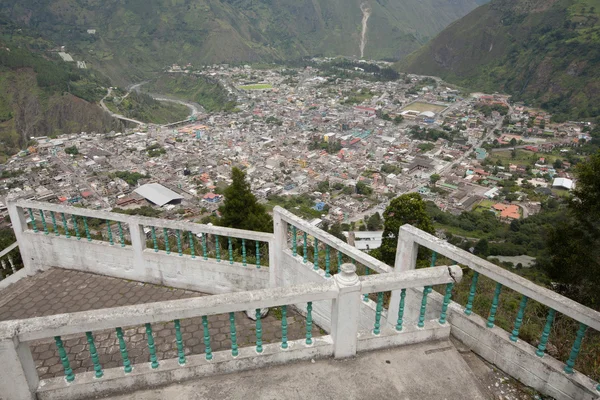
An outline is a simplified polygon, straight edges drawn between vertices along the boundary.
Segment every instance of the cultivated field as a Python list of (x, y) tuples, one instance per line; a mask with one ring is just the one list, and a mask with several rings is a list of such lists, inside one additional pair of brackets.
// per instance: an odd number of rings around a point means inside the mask
[(270, 89), (274, 87), (270, 84), (251, 84), (253, 85), (248, 85), (240, 86), (239, 89), (246, 90), (259, 90)]

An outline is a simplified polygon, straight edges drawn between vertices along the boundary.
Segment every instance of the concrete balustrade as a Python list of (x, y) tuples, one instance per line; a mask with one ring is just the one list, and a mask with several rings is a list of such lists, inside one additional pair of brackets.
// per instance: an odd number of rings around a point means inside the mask
[(21, 266), (17, 264), (18, 256), (18, 243), (15, 242), (0, 252), (0, 290), (25, 277), (27, 274), (26, 270), (20, 268)]

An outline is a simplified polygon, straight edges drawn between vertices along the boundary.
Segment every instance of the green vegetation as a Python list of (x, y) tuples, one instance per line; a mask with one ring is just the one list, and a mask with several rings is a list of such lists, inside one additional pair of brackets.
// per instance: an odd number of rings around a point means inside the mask
[(143, 87), (150, 92), (164, 94), (191, 101), (202, 105), (206, 111), (211, 112), (225, 111), (229, 112), (234, 110), (236, 106), (235, 100), (229, 96), (228, 92), (222, 87), (220, 83), (205, 76), (174, 74), (165, 74)]
[(239, 89), (246, 90), (260, 90), (271, 89), (274, 87), (270, 84), (251, 84), (249, 85), (244, 85), (239, 87)]
[(497, 111), (500, 115), (504, 116), (508, 114), (509, 108), (506, 106), (498, 104), (490, 105), (483, 104), (479, 104), (474, 108), (476, 109), (482, 113), (487, 117), (491, 116), (493, 111)]
[(139, 180), (141, 179), (145, 179), (150, 178), (150, 175), (146, 174), (141, 174), (137, 172), (122, 171), (118, 171), (110, 175), (111, 178), (117, 177), (125, 181), (128, 185), (132, 186), (136, 186), (137, 185)]
[(126, 98), (112, 97), (110, 102), (108, 98), (105, 101), (106, 106), (114, 112), (136, 120), (149, 123), (164, 124), (184, 120), (189, 116), (190, 112), (189, 108), (182, 104), (167, 102), (162, 102), (154, 99), (147, 94), (132, 91)]
[(455, 131), (447, 132), (449, 131), (441, 130), (431, 128), (421, 127), (417, 125), (411, 127), (411, 129), (409, 133), (414, 139), (425, 140), (434, 142), (441, 138), (449, 141), (453, 141), (455, 136), (459, 132)]
[(76, 146), (74, 144), (73, 146), (65, 148), (65, 153), (74, 156), (79, 154), (79, 152)]
[(268, 197), (269, 204), (272, 208), (277, 205), (305, 219), (320, 218), (322, 214), (328, 212), (328, 207), (322, 211), (319, 211), (314, 208), (315, 202), (308, 194), (302, 194), (297, 196), (281, 196), (273, 195)]
[(112, 208), (112, 212), (124, 214), (129, 215), (136, 215), (148, 217), (158, 217), (162, 214), (162, 210), (154, 208), (150, 206), (143, 206), (139, 208), (130, 209)]
[(333, 82), (337, 79), (353, 79), (358, 78), (370, 81), (392, 81), (400, 79), (400, 74), (391, 68), (387, 67), (382, 68), (375, 64), (364, 62), (359, 62), (344, 58), (339, 58), (332, 61), (324, 63), (310, 63), (310, 65), (321, 70), (323, 75), (328, 77), (330, 82)]
[(368, 89), (351, 89), (353, 90), (343, 92), (343, 95), (345, 99), (339, 103), (341, 104), (354, 105), (362, 104), (361, 103), (374, 97), (377, 94)]
[(162, 155), (166, 154), (166, 150), (161, 146), (157, 143), (147, 146), (146, 150), (149, 157), (158, 157)]

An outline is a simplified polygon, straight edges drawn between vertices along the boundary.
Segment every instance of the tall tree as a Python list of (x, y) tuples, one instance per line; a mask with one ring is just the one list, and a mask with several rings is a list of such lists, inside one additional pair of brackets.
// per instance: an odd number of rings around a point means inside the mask
[(394, 265), (399, 231), (400, 227), (405, 224), (409, 224), (431, 234), (436, 233), (430, 217), (427, 213), (425, 203), (419, 194), (415, 193), (409, 193), (400, 196), (392, 200), (389, 205), (383, 213), (384, 221), (384, 226), (383, 237), (381, 246), (373, 255), (389, 265)]
[(265, 207), (257, 202), (256, 197), (252, 194), (250, 186), (246, 179), (245, 173), (235, 166), (232, 170), (232, 183), (224, 190), (224, 204), (219, 209), (221, 216), (219, 224), (223, 226), (240, 229), (268, 232), (273, 232), (272, 218), (266, 211)]

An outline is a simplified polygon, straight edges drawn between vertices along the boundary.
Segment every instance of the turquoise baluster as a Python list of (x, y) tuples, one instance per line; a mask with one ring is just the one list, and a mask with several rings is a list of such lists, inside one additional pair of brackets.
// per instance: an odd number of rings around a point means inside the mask
[[(365, 293), (363, 296), (363, 300), (364, 302), (368, 302), (369, 301), (369, 297), (368, 293)], [(367, 276), (371, 273), (368, 271), (370, 271), (368, 267), (365, 266), (365, 275)], [(355, 260), (352, 260), (352, 263), (355, 264)]]
[(87, 217), (83, 216), (84, 226), (85, 231), (88, 242), (92, 240), (87, 220)]
[(203, 256), (204, 260), (207, 260), (208, 258), (207, 246), (206, 237), (206, 233), (202, 233), (202, 240)]
[(176, 231), (176, 236), (178, 251), (178, 255), (181, 256), (183, 255), (182, 245), (181, 238), (181, 232), (178, 228)]
[(175, 331), (176, 341), (178, 356), (178, 361), (179, 365), (184, 365), (186, 362), (184, 347), (182, 336), (181, 332), (180, 321), (181, 320), (178, 319), (174, 320)]
[(30, 208), (28, 208), (28, 211), (29, 213), (33, 231), (37, 233), (38, 231), (37, 225), (35, 220), (33, 210)]
[(242, 260), (243, 266), (245, 266), (247, 265), (246, 248), (246, 240), (244, 239), (242, 239)]
[(398, 331), (402, 331), (403, 319), (404, 309), (405, 305), (406, 289), (402, 289), (401, 292), (401, 296), (399, 306), (398, 316), (396, 328), (394, 328)]
[(307, 233), (305, 232), (303, 232), (303, 262), (306, 263), (307, 263), (308, 259), (307, 258), (307, 252), (308, 244)]
[(467, 315), (471, 315), (472, 311), (473, 303), (476, 292), (476, 290), (479, 274), (478, 272), (474, 271), (467, 302), (464, 312)]
[(495, 291), (489, 316), (486, 325), (489, 329), (494, 327), (495, 320), (495, 316), (497, 311), (499, 301), (499, 297), (501, 292), (502, 286), (502, 284), (498, 283), (497, 282)]
[(540, 342), (536, 351), (536, 355), (540, 357), (544, 356), (547, 343), (551, 328), (555, 315), (555, 310), (550, 308), (547, 318)]
[(256, 268), (258, 268), (258, 270), (261, 266), (261, 259), (260, 248), (260, 244), (257, 240), (255, 243), (256, 253)]
[(126, 347), (126, 343), (124, 339), (122, 328), (118, 327), (117, 326), (116, 331), (119, 342), (120, 351), (123, 362), (124, 370), (125, 373), (130, 373), (132, 370), (131, 363), (129, 359), (128, 354)]
[(233, 312), (229, 312), (230, 329), (232, 348), (232, 355), (233, 357), (237, 357), (239, 353), (238, 350), (237, 337), (235, 321), (235, 313)]
[(151, 325), (150, 323), (146, 323), (145, 325), (148, 345), (150, 354), (151, 368), (154, 369), (158, 368), (159, 364), (157, 359), (154, 339), (153, 337)]
[(308, 302), (307, 305), (306, 327), (306, 339), (305, 343), (308, 345), (312, 345), (313, 342), (312, 337), (312, 302)]
[(53, 211), (50, 211), (53, 227), (54, 232), (56, 236), (60, 236), (60, 233), (59, 233), (57, 224), (55, 214)]
[(121, 247), (125, 247), (125, 240), (122, 225), (120, 221), (117, 221), (118, 228), (120, 240), (120, 243)]
[(76, 236), (77, 240), (80, 240), (81, 238), (78, 225), (78, 222), (75, 215), (72, 215), (72, 219)]
[(519, 308), (514, 326), (514, 328), (510, 337), (510, 341), (517, 342), (520, 329), (523, 321), (524, 313), (528, 301), (528, 297), (523, 295), (520, 303)]
[(422, 302), (421, 304), (419, 318), (417, 326), (420, 328), (424, 328), (424, 323), (426, 311), (427, 301), (427, 297), (429, 292), (429, 288), (430, 287), (426, 286), (423, 291)]
[(220, 250), (219, 237), (218, 235), (215, 235), (215, 239), (216, 255), (217, 262), (221, 262)]
[[(435, 266), (437, 259), (437, 253), (434, 251), (432, 251), (431, 261), (430, 263), (430, 267), (435, 267)], [(433, 291), (433, 287), (432, 286), (428, 286), (428, 294), (432, 292)]]
[(314, 270), (319, 270), (319, 261), (318, 244), (318, 240), (315, 236), (314, 241), (314, 253), (313, 260)]
[(210, 344), (210, 335), (207, 316), (202, 316), (202, 322), (203, 326), (204, 338), (205, 349), (206, 359), (210, 361), (213, 357), (212, 354), (212, 350)]
[(448, 306), (451, 298), (453, 286), (453, 283), (449, 283), (446, 285), (446, 289), (440, 316), (439, 322), (440, 324), (444, 324), (446, 323), (447, 313)]
[(75, 378), (72, 370), (70, 364), (67, 354), (64, 348), (63, 343), (60, 336), (55, 336), (54, 338), (58, 351), (64, 370), (67, 382), (72, 382)]
[(380, 326), (381, 316), (383, 308), (383, 292), (378, 292), (377, 295), (377, 303), (376, 308), (375, 321), (373, 333), (375, 335), (379, 335), (381, 331), (380, 330)]
[(107, 228), (107, 230), (109, 242), (111, 246), (115, 244), (114, 243), (112, 231), (111, 225), (109, 220), (106, 220)]
[(64, 213), (61, 213), (62, 220), (63, 224), (63, 228), (65, 232), (66, 238), (70, 238), (71, 237), (70, 234), (68, 227), (67, 221), (66, 217)]
[(282, 342), (281, 346), (283, 350), (288, 348), (288, 340), (287, 333), (288, 335), (287, 329), (288, 331), (287, 316), (287, 307), (288, 306), (285, 305), (281, 306), (282, 322)]
[(338, 250), (337, 255), (337, 273), (340, 273), (341, 269), (341, 266), (343, 262), (343, 259), (342, 252)]
[(258, 353), (262, 353), (263, 349), (262, 344), (262, 327), (261, 316), (261, 312), (260, 308), (255, 310), (256, 324), (256, 352)]
[(153, 243), (154, 251), (157, 252), (159, 251), (158, 243), (156, 233), (155, 227), (153, 225), (151, 228), (151, 234)]
[(233, 264), (234, 261), (233, 256), (232, 242), (231, 237), (228, 236), (228, 245), (229, 263), (232, 264)]
[(576, 360), (580, 351), (581, 345), (583, 339), (587, 329), (587, 325), (580, 323), (576, 338), (571, 351), (570, 356), (566, 363), (564, 370), (567, 374), (574, 374), (573, 368)]
[(294, 257), (298, 256), (297, 255), (297, 236), (296, 238), (297, 232), (296, 228), (293, 224), (292, 226), (292, 252)]
[(325, 262), (325, 277), (327, 278), (331, 277), (330, 270), (330, 246), (328, 245), (326, 245), (325, 251), (326, 249)]
[(192, 232), (190, 230), (188, 233), (189, 237), (190, 249), (191, 254), (191, 258), (195, 258), (195, 250), (194, 237)]
[(100, 378), (103, 376), (103, 372), (100, 364), (98, 355), (96, 347), (94, 341), (93, 337), (92, 332), (86, 332), (87, 341), (89, 345), (89, 350), (92, 361), (94, 366), (95, 376), (96, 378)]
[(45, 218), (43, 210), (39, 209), (43, 228), (45, 236), (46, 235), (50, 234), (49, 233)]
[(168, 229), (167, 228), (163, 228), (163, 236), (165, 243), (165, 248), (166, 254), (170, 254), (170, 244), (169, 240)]
[(596, 388), (597, 391), (600, 391), (600, 383), (599, 383)]

